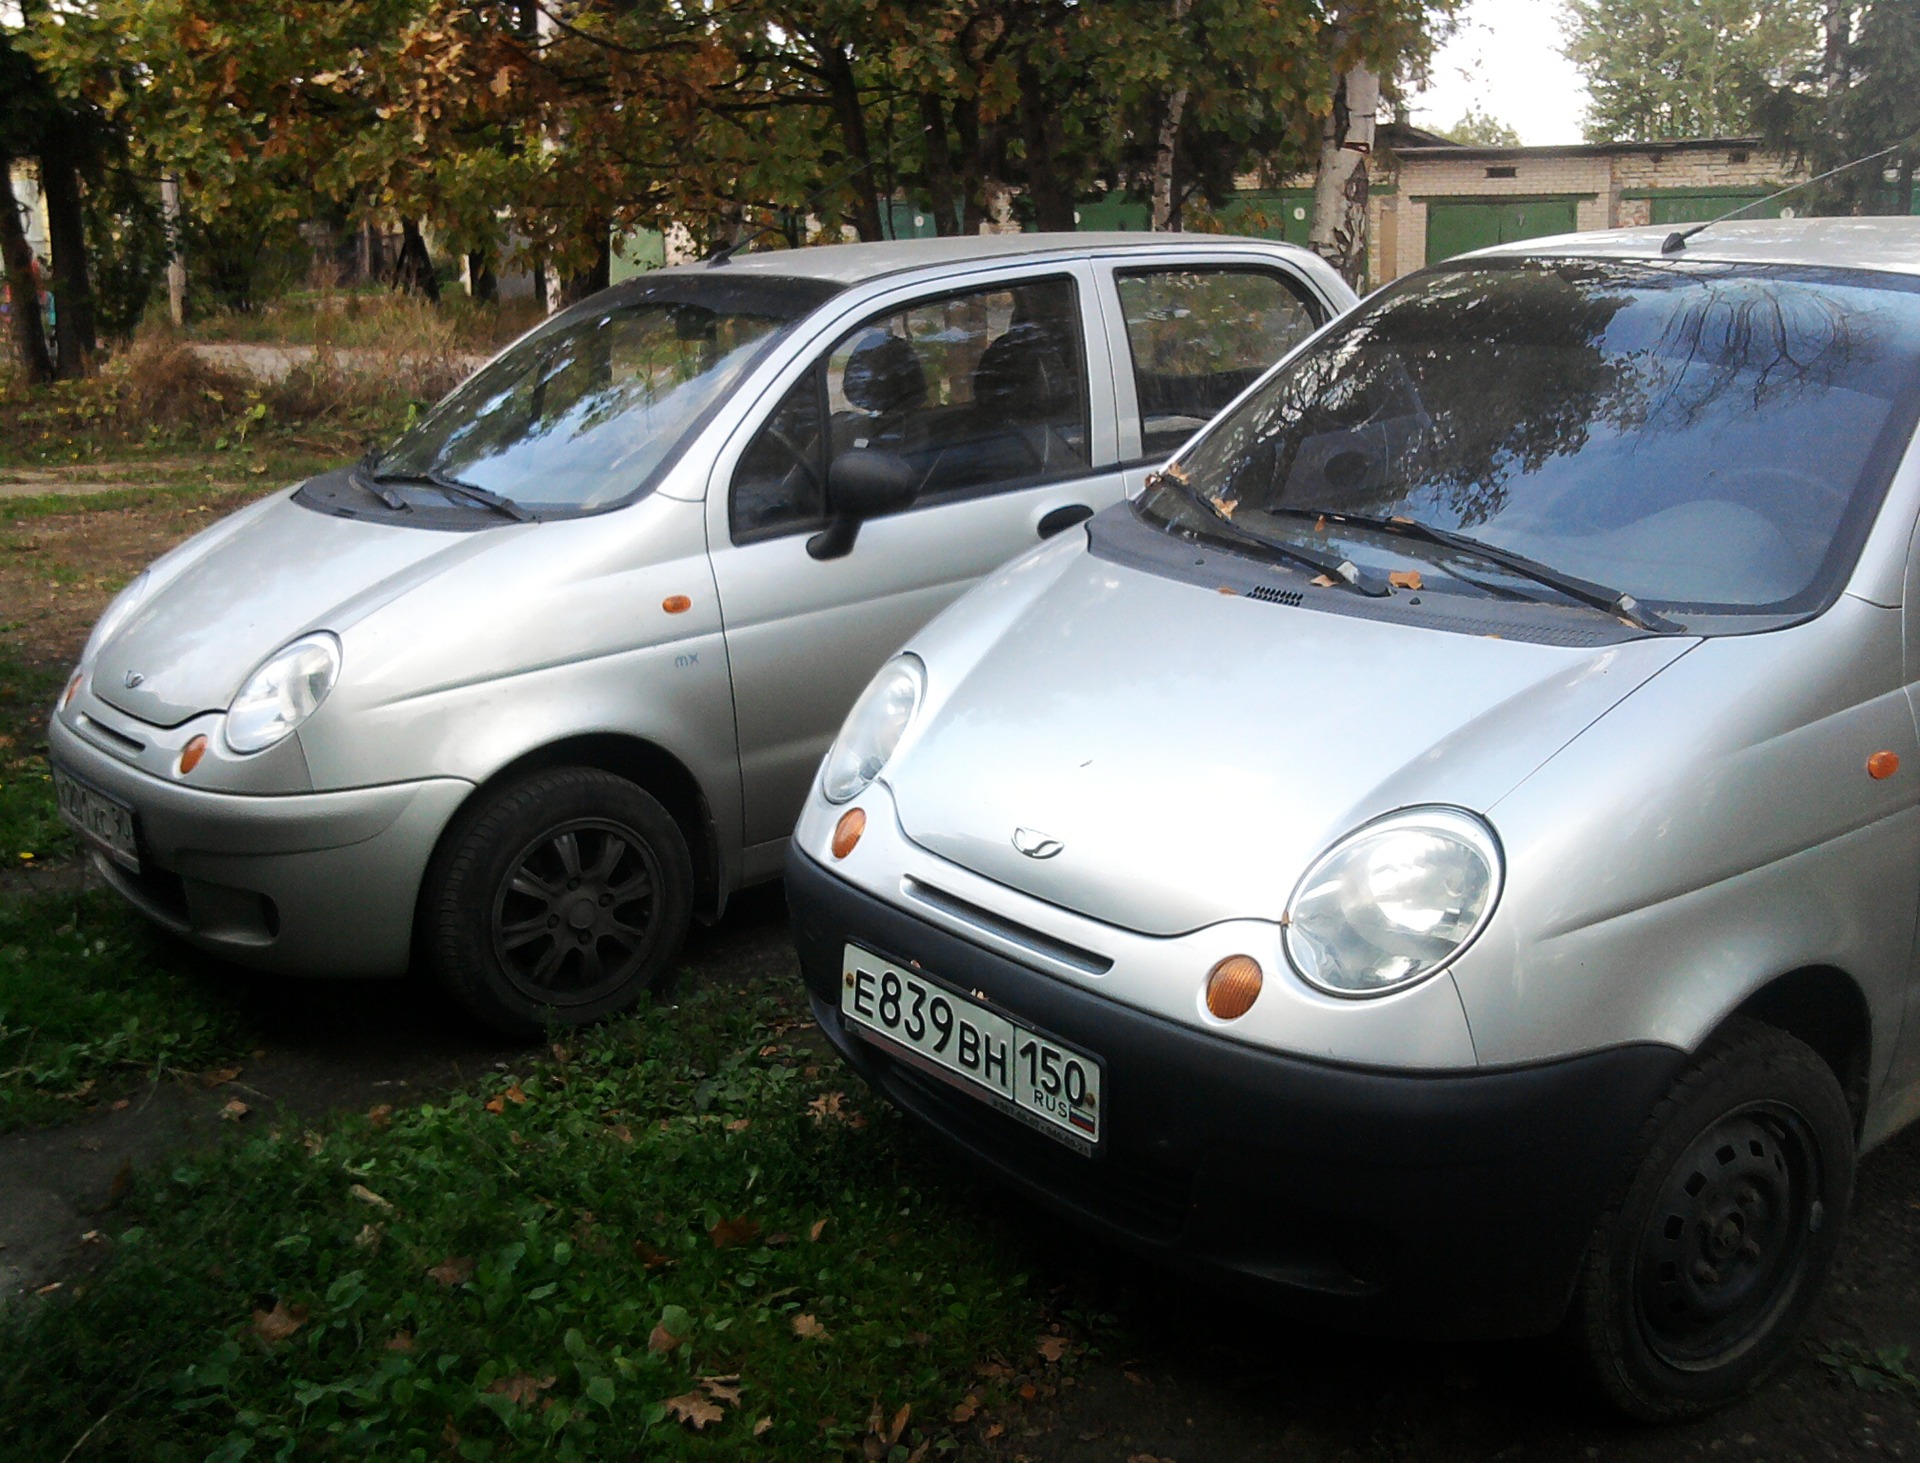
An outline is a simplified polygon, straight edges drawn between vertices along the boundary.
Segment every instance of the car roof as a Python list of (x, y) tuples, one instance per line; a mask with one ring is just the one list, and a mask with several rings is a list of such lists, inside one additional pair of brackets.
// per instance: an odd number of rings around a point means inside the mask
[(703, 262), (676, 266), (670, 272), (690, 271), (809, 277), (848, 286), (904, 271), (960, 263), (1047, 256), (1074, 257), (1113, 252), (1172, 251), (1242, 246), (1266, 252), (1308, 253), (1293, 246), (1267, 240), (1230, 235), (1093, 231), (960, 236), (812, 246), (736, 254), (718, 266)]
[(1587, 257), (1673, 259), (1734, 263), (1791, 264), (1860, 269), (1912, 275), (1920, 274), (1920, 217), (1881, 216), (1728, 221), (1713, 224), (1686, 239), (1683, 247), (1663, 255), (1663, 243), (1687, 225), (1639, 227), (1529, 239), (1486, 249), (1464, 257)]

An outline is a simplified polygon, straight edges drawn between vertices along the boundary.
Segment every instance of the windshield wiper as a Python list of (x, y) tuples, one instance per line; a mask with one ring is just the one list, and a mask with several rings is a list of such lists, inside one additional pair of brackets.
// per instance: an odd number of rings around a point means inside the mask
[(353, 475), (355, 481), (389, 508), (400, 511), (412, 511), (412, 505), (385, 485), (386, 481), (375, 469), (380, 453), (371, 447), (361, 458)]
[[(397, 483), (419, 483), (433, 487), (451, 496), (457, 496), (521, 522), (537, 521), (535, 515), (513, 499), (432, 469), (424, 471), (382, 472), (366, 467), (366, 474), (370, 485)], [(383, 500), (402, 507), (411, 506), (383, 493)]]
[(1286, 540), (1258, 533), (1244, 524), (1237, 523), (1211, 499), (1199, 494), (1188, 495), (1205, 506), (1230, 532), (1296, 563), (1316, 570), (1331, 585), (1340, 585), (1370, 597), (1389, 597), (1392, 591), (1391, 587), (1357, 568), (1351, 561), (1298, 546)]
[(1681, 625), (1640, 604), (1628, 593), (1555, 569), (1522, 554), (1405, 517), (1382, 518), (1302, 509), (1278, 509), (1265, 511), (1326, 517), (1327, 521), (1418, 539), (1482, 559), (1557, 591), (1574, 600), (1616, 616), (1641, 629), (1662, 633), (1685, 633)]

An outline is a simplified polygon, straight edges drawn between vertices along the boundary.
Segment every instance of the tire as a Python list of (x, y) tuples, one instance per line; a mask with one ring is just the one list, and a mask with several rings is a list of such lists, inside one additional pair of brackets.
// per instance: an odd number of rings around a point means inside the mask
[(442, 988), (472, 1017), (511, 1036), (537, 1036), (551, 1024), (583, 1026), (629, 1008), (667, 977), (691, 921), (693, 874), (687, 842), (676, 822), (656, 800), (627, 779), (592, 768), (565, 768), (539, 772), (479, 795), (449, 830), (428, 869), (420, 907), (423, 951)]
[(1728, 1025), (1675, 1082), (1642, 1129), (1633, 1162), (1595, 1232), (1579, 1280), (1571, 1322), (1599, 1385), (1616, 1407), (1644, 1421), (1671, 1421), (1708, 1412), (1750, 1391), (1787, 1354), (1829, 1272), (1852, 1189), (1855, 1150), (1851, 1116), (1835, 1075), (1809, 1047), (1779, 1030), (1740, 1017)]

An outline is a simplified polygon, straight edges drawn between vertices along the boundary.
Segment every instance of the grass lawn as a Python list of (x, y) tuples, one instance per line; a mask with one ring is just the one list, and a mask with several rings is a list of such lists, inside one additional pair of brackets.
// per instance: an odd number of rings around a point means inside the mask
[(866, 1095), (839, 1090), (847, 1075), (809, 1043), (803, 996), (788, 979), (707, 988), (686, 1002), (579, 1035), (488, 1090), (397, 1113), (379, 1109), (324, 1129), (240, 1136), (135, 1188), (108, 1256), (91, 1276), (0, 1319), (0, 1429), (9, 1459), (514, 1458), (932, 1457), (952, 1450), (1015, 1391), (1051, 1390), (1068, 1342), (1050, 1334), (1015, 1241), (973, 1211), (966, 1182)]

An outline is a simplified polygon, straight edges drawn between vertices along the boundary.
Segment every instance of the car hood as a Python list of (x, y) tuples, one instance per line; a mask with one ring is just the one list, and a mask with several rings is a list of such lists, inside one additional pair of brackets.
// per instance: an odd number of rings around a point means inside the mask
[[(1464, 634), (1261, 602), (1080, 556), (1021, 610), (1007, 617), (985, 652), (955, 668), (942, 661), (940, 627), (928, 643), (929, 708), (886, 773), (906, 836), (936, 855), (1022, 891), (1127, 929), (1168, 936), (1234, 917), (1278, 916), (1307, 862), (1362, 821), (1399, 807), (1439, 801), (1484, 812), (1596, 719), (1699, 641), (1671, 636), (1581, 648)], [(1025, 844), (1058, 843), (1057, 853), (1034, 858), (1014, 846), (1018, 829)], [(965, 603), (948, 620), (965, 626)]]
[(121, 711), (155, 725), (170, 726), (227, 705), (253, 670), (282, 644), (312, 629), (342, 630), (353, 620), (459, 560), (485, 551), (501, 532), (448, 533), (382, 525), (315, 512), (282, 495), (246, 509), (175, 550), (153, 566), (154, 585), (112, 638), (98, 649), (92, 674), (92, 692)]

